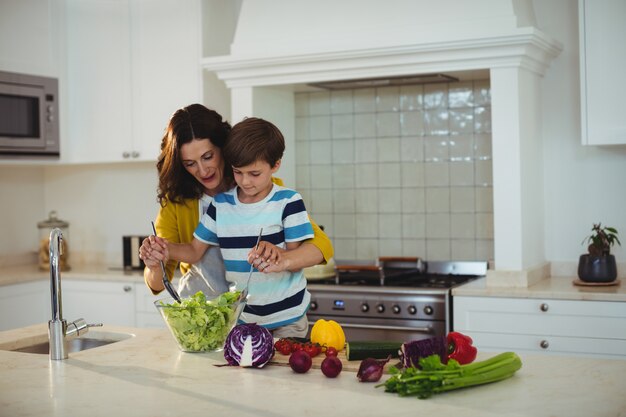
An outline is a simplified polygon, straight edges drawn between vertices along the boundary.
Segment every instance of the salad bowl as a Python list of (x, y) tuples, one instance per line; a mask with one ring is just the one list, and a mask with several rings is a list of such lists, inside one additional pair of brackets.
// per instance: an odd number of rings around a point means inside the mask
[(245, 300), (240, 300), (240, 291), (232, 291), (208, 297), (200, 291), (194, 295), (183, 299), (179, 302), (170, 297), (154, 301), (155, 306), (160, 313), (178, 346), (183, 352), (213, 352), (222, 350), (226, 339), (231, 329), (236, 325), (245, 305)]

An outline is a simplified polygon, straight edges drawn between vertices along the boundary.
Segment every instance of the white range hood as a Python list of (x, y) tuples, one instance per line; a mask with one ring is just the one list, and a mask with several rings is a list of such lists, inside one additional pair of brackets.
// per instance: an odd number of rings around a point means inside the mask
[(542, 115), (540, 95), (541, 79), (551, 62), (560, 53), (561, 45), (535, 27), (532, 1), (522, 0), (388, 0), (383, 2), (370, 0), (243, 0), (230, 55), (206, 58), (202, 63), (204, 69), (217, 75), (231, 91), (231, 120), (236, 121), (250, 114), (275, 119), (289, 136), (294, 124), (293, 86), (317, 82), (436, 73), (454, 74), (475, 71), (488, 72), (491, 84), (495, 267), (488, 277), (489, 285), (527, 286), (547, 274), (544, 250), (543, 191), (541, 120)]

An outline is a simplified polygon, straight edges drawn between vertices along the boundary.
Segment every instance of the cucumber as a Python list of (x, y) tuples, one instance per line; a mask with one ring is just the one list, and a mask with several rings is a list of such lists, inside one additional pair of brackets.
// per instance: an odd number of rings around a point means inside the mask
[(362, 360), (367, 358), (382, 359), (386, 359), (390, 354), (392, 358), (397, 358), (399, 355), (399, 350), (403, 342), (377, 341), (354, 341), (346, 343), (346, 355), (348, 360)]

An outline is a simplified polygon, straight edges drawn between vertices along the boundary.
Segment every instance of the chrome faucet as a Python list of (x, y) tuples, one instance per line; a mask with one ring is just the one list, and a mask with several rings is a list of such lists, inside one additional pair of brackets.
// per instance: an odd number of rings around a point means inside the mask
[(87, 332), (89, 327), (98, 326), (102, 326), (102, 324), (86, 324), (85, 320), (81, 318), (68, 324), (63, 318), (62, 311), (62, 305), (61, 284), (59, 266), (59, 258), (63, 253), (63, 239), (62, 232), (59, 228), (55, 228), (50, 232), (49, 247), (50, 267), (51, 289), (51, 296), (52, 318), (49, 322), (49, 335), (50, 357), (53, 360), (60, 360), (68, 358), (68, 339), (76, 337)]

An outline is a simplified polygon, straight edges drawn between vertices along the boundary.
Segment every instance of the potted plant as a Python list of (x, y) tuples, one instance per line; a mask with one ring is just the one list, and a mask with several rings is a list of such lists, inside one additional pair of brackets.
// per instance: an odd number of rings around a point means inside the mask
[(614, 255), (610, 254), (611, 247), (616, 243), (622, 245), (618, 238), (618, 233), (616, 229), (611, 227), (602, 227), (601, 223), (592, 225), (592, 234), (584, 239), (582, 244), (588, 243), (588, 253), (580, 256), (578, 268), (578, 275), (581, 280), (587, 282), (600, 282), (604, 283), (614, 281), (617, 276), (617, 269)]

